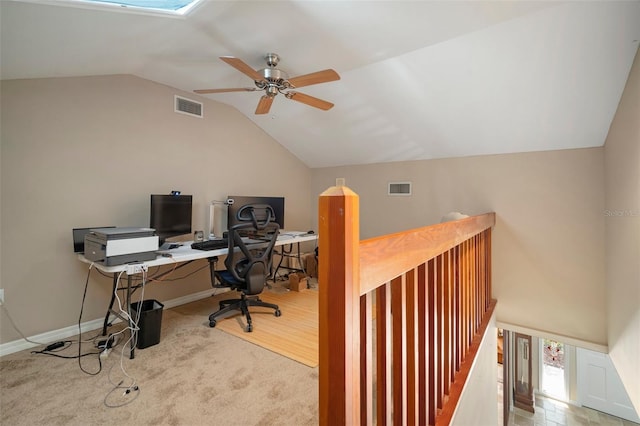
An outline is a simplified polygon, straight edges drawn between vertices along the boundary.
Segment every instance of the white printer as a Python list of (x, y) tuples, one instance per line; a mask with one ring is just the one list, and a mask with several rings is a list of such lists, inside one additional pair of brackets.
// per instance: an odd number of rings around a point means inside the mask
[(98, 262), (103, 262), (104, 265), (109, 266), (117, 265), (134, 262), (141, 262), (156, 259), (159, 242), (159, 238), (155, 233), (155, 229), (149, 228), (123, 227), (116, 227), (114, 228), (98, 228), (92, 229), (85, 235), (84, 244), (84, 255), (87, 260)]

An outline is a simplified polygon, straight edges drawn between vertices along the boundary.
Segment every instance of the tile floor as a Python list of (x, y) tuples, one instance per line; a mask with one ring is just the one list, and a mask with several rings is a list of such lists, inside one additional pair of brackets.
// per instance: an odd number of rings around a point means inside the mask
[[(515, 407), (510, 414), (509, 421), (509, 426), (551, 426), (562, 425), (566, 426), (583, 425), (587, 426), (591, 425), (612, 426), (637, 426), (639, 424), (622, 419), (585, 407), (579, 407), (557, 401), (553, 399), (540, 396), (536, 396), (535, 403), (535, 413), (531, 413)], [(499, 426), (503, 426), (502, 409), (502, 392), (503, 388), (502, 377), (502, 366), (499, 364), (498, 373), (498, 422)]]

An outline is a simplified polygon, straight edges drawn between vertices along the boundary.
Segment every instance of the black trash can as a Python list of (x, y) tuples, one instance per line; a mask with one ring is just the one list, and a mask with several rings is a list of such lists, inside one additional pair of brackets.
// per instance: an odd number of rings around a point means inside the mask
[(135, 319), (140, 308), (140, 316), (138, 322), (137, 342), (136, 346), (139, 350), (159, 343), (161, 332), (162, 312), (164, 305), (156, 300), (145, 300), (140, 302), (135, 302), (131, 304), (131, 309), (132, 317)]

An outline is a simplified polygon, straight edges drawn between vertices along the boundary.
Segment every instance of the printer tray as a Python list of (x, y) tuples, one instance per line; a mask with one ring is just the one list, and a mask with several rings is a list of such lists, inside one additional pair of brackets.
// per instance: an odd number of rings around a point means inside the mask
[(106, 266), (114, 266), (129, 263), (142, 262), (156, 259), (157, 255), (155, 251), (124, 254), (105, 257), (104, 255), (104, 251), (101, 252), (97, 251), (87, 250), (84, 255), (86, 259), (90, 261), (101, 262)]
[(155, 260), (158, 254), (154, 251), (150, 252), (143, 252), (107, 257), (104, 262), (105, 266), (112, 266), (136, 262), (142, 262), (146, 261)]

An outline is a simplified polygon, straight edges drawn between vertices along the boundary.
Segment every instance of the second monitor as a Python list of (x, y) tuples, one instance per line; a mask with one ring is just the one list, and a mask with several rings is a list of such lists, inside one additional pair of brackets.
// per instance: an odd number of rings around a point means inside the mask
[(233, 200), (233, 203), (228, 205), (227, 229), (230, 229), (233, 225), (238, 224), (237, 213), (242, 206), (249, 204), (267, 204), (271, 206), (276, 216), (275, 222), (279, 224), (280, 229), (284, 229), (284, 203), (285, 201), (284, 197), (267, 197), (245, 196), (228, 196), (227, 200)]
[(160, 240), (160, 246), (164, 243), (167, 238), (190, 234), (192, 230), (192, 195), (152, 194), (150, 198), (150, 227), (154, 229)]

